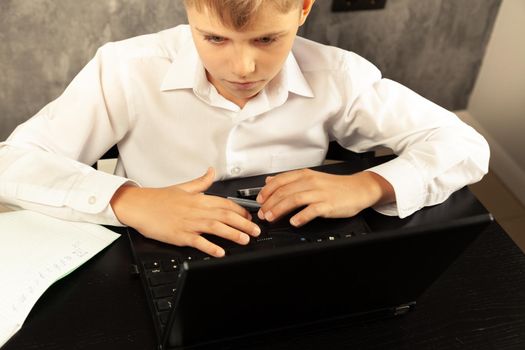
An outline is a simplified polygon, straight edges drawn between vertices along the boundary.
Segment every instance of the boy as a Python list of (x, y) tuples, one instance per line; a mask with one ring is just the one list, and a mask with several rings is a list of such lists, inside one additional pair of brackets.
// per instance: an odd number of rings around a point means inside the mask
[[(296, 37), (297, 30), (306, 20), (315, 0), (184, 0), (190, 25), (103, 46), (60, 97), (18, 128), (0, 148), (0, 198), (9, 205), (35, 210), (66, 219), (134, 227), (145, 236), (179, 246), (191, 246), (216, 257), (224, 256), (224, 249), (203, 238), (202, 233), (213, 234), (243, 244), (261, 233), (245, 209), (226, 199), (203, 194), (214, 180), (272, 172), (284, 172), (268, 179), (257, 200), (263, 205), (257, 216), (271, 222), (294, 210), (303, 208), (290, 219), (291, 225), (300, 226), (317, 217), (350, 217), (370, 206), (387, 215), (407, 216), (424, 206), (442, 202), (454, 191), (481, 178), (487, 172), (489, 152), (485, 139), (450, 113), (394, 82), (382, 78), (375, 67), (358, 55)], [(331, 139), (353, 151), (361, 152), (385, 145), (399, 156), (390, 162), (354, 175), (339, 176), (294, 169), (320, 165)], [(89, 166), (116, 142), (119, 148), (120, 156), (115, 176), (95, 171)]]

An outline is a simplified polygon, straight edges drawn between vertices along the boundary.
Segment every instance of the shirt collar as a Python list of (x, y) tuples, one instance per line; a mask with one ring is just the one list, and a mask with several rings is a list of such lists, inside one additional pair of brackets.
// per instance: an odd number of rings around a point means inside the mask
[(197, 73), (204, 68), (203, 67), (191, 37), (185, 44), (181, 45), (180, 49), (173, 59), (161, 85), (161, 91), (166, 91), (180, 89), (190, 89), (196, 87)]
[(303, 74), (292, 52), (290, 52), (281, 73), (285, 76), (285, 80), (287, 87), (288, 91), (292, 92), (292, 93), (306, 97), (313, 98), (314, 94), (311, 88)]
[[(161, 91), (165, 91), (181, 89), (194, 89), (196, 93), (210, 94), (210, 84), (207, 79), (203, 65), (192, 40), (191, 39), (182, 45), (179, 51), (173, 60), (167, 72), (161, 85)], [(314, 96), (313, 92), (302, 72), (292, 52), (291, 51), (281, 71), (274, 80), (280, 81), (280, 85), (292, 93), (306, 97), (313, 98)]]

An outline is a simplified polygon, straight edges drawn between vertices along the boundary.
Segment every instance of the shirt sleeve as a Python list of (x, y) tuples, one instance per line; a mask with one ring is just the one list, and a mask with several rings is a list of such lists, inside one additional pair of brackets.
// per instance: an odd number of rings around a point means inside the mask
[(112, 50), (112, 45), (106, 45), (97, 51), (96, 55), (73, 80), (60, 97), (46, 106), (32, 118), (17, 127), (8, 139), (0, 145), (0, 201), (14, 208), (23, 208), (33, 210), (64, 219), (114, 225), (121, 225), (112, 210), (109, 202), (116, 190), (124, 184), (139, 185), (125, 178), (104, 173), (91, 167), (109, 148), (123, 138), (130, 126), (130, 108), (124, 87), (125, 79), (122, 65), (118, 65), (118, 54)]
[(334, 137), (342, 146), (356, 152), (362, 152), (381, 147), (389, 147), (398, 157), (381, 165), (368, 169), (384, 177), (394, 187), (396, 200), (394, 203), (375, 207), (377, 211), (387, 215), (397, 215), (403, 219), (423, 207), (438, 204), (445, 200), (455, 191), (467, 185), (478, 181), (487, 173), (490, 153), (486, 140), (472, 128), (463, 122), (454, 114), (426, 99), (401, 84), (382, 78), (377, 70), (371, 64), (359, 62), (359, 72), (348, 71), (348, 77), (345, 88), (350, 91), (347, 98), (349, 102), (344, 112), (333, 126)]

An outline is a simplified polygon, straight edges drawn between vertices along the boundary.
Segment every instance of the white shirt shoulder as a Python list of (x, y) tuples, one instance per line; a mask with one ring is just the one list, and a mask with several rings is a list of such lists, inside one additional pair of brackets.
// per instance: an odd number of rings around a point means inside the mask
[(178, 53), (181, 48), (185, 47), (192, 39), (190, 29), (188, 25), (181, 25), (168, 29), (155, 33), (142, 35), (126, 39), (119, 41), (109, 42), (102, 46), (99, 51), (111, 53), (111, 57), (119, 62), (124, 63), (131, 60), (153, 58), (163, 58), (171, 61)]
[(350, 96), (356, 97), (362, 90), (378, 81), (382, 78), (380, 70), (373, 64), (363, 57), (353, 52), (332, 46), (321, 44), (305, 38), (297, 37), (292, 51), (302, 72), (307, 80), (317, 80), (321, 75), (325, 79), (332, 80), (340, 86), (340, 92), (348, 92), (347, 99), (352, 99)]

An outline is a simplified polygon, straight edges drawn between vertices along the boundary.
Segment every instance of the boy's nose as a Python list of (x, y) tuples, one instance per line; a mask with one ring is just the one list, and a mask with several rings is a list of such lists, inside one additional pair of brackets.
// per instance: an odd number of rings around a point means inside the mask
[(233, 64), (232, 70), (235, 76), (242, 78), (248, 76), (255, 71), (255, 61), (254, 57), (250, 53), (245, 50), (243, 51), (237, 50), (232, 58), (232, 66)]

